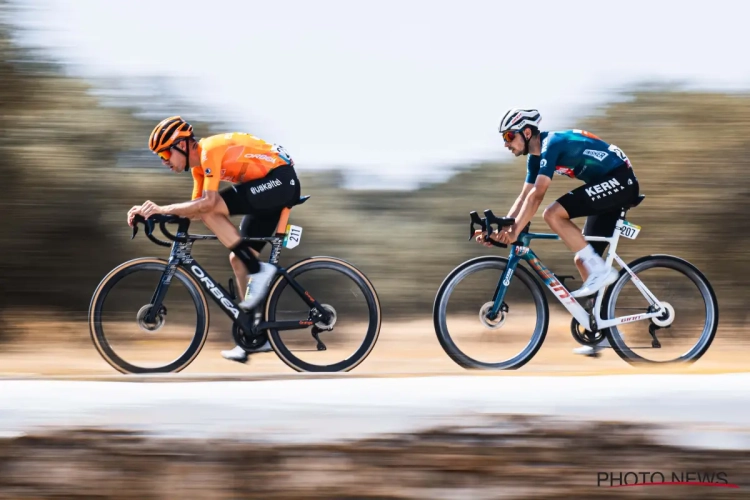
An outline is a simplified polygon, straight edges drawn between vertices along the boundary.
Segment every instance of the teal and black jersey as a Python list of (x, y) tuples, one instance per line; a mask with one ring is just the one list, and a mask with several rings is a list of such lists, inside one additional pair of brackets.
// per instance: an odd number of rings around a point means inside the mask
[(609, 144), (589, 132), (578, 129), (574, 130), (541, 132), (540, 136), (541, 144), (541, 156), (528, 155), (526, 183), (534, 183), (539, 174), (552, 178), (553, 173), (579, 179), (587, 183), (593, 182), (619, 167), (625, 165), (631, 167), (629, 159), (617, 146)]

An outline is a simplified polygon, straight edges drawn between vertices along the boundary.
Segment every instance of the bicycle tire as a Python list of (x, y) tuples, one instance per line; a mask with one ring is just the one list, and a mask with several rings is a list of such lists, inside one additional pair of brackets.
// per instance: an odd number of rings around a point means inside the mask
[[(327, 269), (341, 272), (353, 280), (359, 287), (366, 299), (369, 312), (369, 320), (368, 327), (364, 342), (350, 357), (336, 363), (325, 365), (317, 365), (306, 362), (295, 356), (283, 342), (277, 329), (268, 329), (268, 338), (275, 352), (283, 362), (296, 371), (301, 372), (346, 372), (355, 368), (367, 358), (376, 344), (380, 332), (382, 317), (379, 298), (373, 285), (365, 275), (350, 263), (334, 257), (320, 256), (305, 259), (296, 263), (287, 269), (288, 274), (293, 278), (304, 272), (316, 269)], [(271, 286), (265, 308), (266, 321), (275, 321), (278, 302), (283, 291), (288, 285), (287, 280), (280, 274)]]
[(106, 338), (101, 322), (102, 306), (109, 292), (120, 280), (126, 276), (142, 270), (154, 270), (163, 271), (169, 263), (165, 259), (150, 257), (144, 257), (128, 261), (116, 267), (105, 276), (95, 290), (90, 303), (88, 318), (91, 338), (96, 349), (106, 362), (121, 373), (127, 374), (176, 373), (182, 371), (195, 359), (207, 340), (209, 323), (209, 311), (207, 301), (198, 284), (192, 276), (181, 267), (177, 267), (174, 277), (180, 280), (186, 287), (196, 307), (197, 315), (196, 329), (192, 340), (186, 351), (178, 358), (165, 365), (152, 368), (146, 368), (131, 364), (123, 359), (114, 352)]
[[(706, 324), (699, 343), (685, 354), (674, 360), (662, 361), (656, 361), (645, 359), (629, 349), (619, 334), (615, 335), (614, 327), (606, 328), (606, 336), (613, 349), (623, 360), (632, 365), (647, 364), (691, 364), (698, 360), (707, 352), (715, 337), (719, 320), (719, 310), (717, 298), (712, 286), (703, 273), (695, 266), (686, 260), (675, 256), (663, 254), (656, 254), (639, 258), (626, 265), (636, 274), (640, 271), (657, 267), (664, 267), (681, 272), (697, 285), (706, 303)], [(602, 310), (608, 320), (615, 317), (614, 309), (620, 291), (625, 284), (631, 280), (631, 276), (625, 269), (621, 269), (618, 279), (608, 287), (602, 302)]]
[(489, 370), (511, 370), (520, 368), (531, 360), (541, 347), (546, 337), (549, 324), (549, 311), (548, 302), (541, 285), (527, 269), (519, 264), (514, 273), (512, 279), (519, 279), (531, 290), (536, 308), (538, 326), (532, 334), (533, 343), (529, 344), (518, 356), (509, 360), (497, 363), (489, 363), (476, 360), (462, 352), (451, 338), (446, 323), (446, 311), (447, 303), (446, 298), (456, 285), (474, 269), (490, 268), (495, 267), (502, 271), (507, 266), (508, 258), (496, 256), (484, 256), (468, 260), (458, 266), (448, 274), (441, 284), (436, 295), (433, 306), (433, 321), (435, 330), (439, 343), (448, 356), (460, 366), (466, 369)]

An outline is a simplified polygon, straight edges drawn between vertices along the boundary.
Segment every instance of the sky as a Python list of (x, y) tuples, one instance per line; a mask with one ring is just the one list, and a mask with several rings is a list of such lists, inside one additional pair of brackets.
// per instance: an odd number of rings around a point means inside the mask
[(292, 155), (300, 171), (340, 166), (350, 173), (351, 187), (412, 188), (415, 183), (442, 179), (452, 166), (511, 159), (497, 132), (498, 121), (509, 107), (535, 107), (541, 111), (543, 129), (568, 128), (629, 86), (647, 81), (686, 82), (693, 87), (734, 91), (750, 89), (750, 59), (743, 53), (750, 45), (746, 23), (750, 16), (750, 3), (744, 1), (588, 0), (575, 1), (437, 0), (266, 0), (22, 0), (25, 10), (15, 19), (19, 26), (34, 29), (20, 41), (46, 48), (78, 77), (174, 77), (174, 93), (213, 111), (226, 125), (283, 145)]

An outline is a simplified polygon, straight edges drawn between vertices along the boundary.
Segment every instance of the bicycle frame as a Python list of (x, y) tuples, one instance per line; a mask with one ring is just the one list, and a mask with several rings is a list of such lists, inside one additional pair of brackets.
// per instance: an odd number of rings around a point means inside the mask
[(154, 322), (165, 295), (178, 266), (184, 269), (197, 280), (206, 294), (214, 300), (219, 306), (248, 336), (253, 337), (268, 329), (286, 330), (303, 329), (312, 326), (317, 321), (329, 322), (330, 314), (316, 299), (289, 275), (286, 269), (277, 265), (285, 234), (279, 230), (287, 225), (289, 208), (282, 213), (275, 236), (267, 237), (243, 238), (248, 241), (262, 241), (271, 243), (272, 248), (268, 262), (274, 265), (282, 276), (309, 307), (315, 310), (318, 316), (315, 320), (310, 317), (306, 320), (263, 322), (254, 323), (250, 314), (239, 307), (239, 301), (209, 274), (193, 257), (191, 253), (193, 242), (197, 240), (216, 240), (218, 236), (188, 234), (189, 220), (183, 219), (179, 224), (177, 233), (173, 237), (161, 224), (162, 232), (173, 240), (168, 264), (152, 297), (152, 306), (144, 319), (148, 322)]
[(592, 331), (590, 319), (593, 315), (597, 329), (604, 329), (625, 323), (639, 321), (663, 315), (662, 307), (659, 301), (616, 253), (616, 250), (624, 225), (622, 216), (617, 222), (612, 237), (585, 236), (586, 241), (605, 241), (609, 243), (608, 252), (606, 262), (609, 267), (615, 259), (623, 270), (629, 273), (634, 284), (655, 309), (653, 313), (644, 313), (603, 320), (600, 316), (600, 308), (605, 292), (605, 288), (598, 290), (592, 316), (587, 312), (574, 297), (570, 295), (569, 291), (542, 262), (529, 247), (532, 239), (559, 240), (558, 234), (538, 233), (522, 233), (517, 240), (522, 244), (512, 244), (508, 264), (499, 281), (493, 298), (494, 304), (488, 315), (496, 316), (499, 312), (512, 276), (520, 261), (525, 260), (554, 295), (579, 323), (588, 331)]

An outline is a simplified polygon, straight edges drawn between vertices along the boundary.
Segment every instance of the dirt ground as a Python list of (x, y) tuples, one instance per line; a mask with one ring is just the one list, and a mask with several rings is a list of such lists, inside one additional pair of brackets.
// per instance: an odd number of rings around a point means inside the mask
[[(750, 366), (750, 342), (738, 342), (738, 335), (744, 327), (721, 326), (709, 351), (693, 365), (633, 367), (624, 362), (609, 348), (597, 359), (575, 355), (572, 350), (579, 346), (571, 337), (568, 319), (553, 317), (545, 342), (534, 358), (519, 370), (496, 372), (467, 371), (453, 362), (438, 344), (431, 321), (424, 320), (383, 322), (377, 345), (367, 359), (350, 373), (358, 375), (425, 375), (429, 374), (526, 375), (554, 374), (563, 375), (676, 372), (681, 373), (718, 373), (747, 371)], [(6, 342), (0, 346), (0, 376), (109, 376), (120, 377), (124, 376), (105, 362), (92, 344), (87, 323), (27, 322), (23, 324), (16, 342)], [(208, 341), (199, 355), (178, 377), (200, 376), (205, 374), (242, 377), (270, 374), (295, 374), (272, 352), (253, 355), (248, 363), (243, 365), (225, 360), (219, 354), (220, 350), (233, 348), (233, 343), (222, 327), (212, 325)], [(170, 359), (175, 351), (168, 344), (148, 341), (143, 348), (160, 361)], [(485, 343), (476, 342), (472, 352), (487, 348)], [(520, 340), (529, 339), (526, 332)]]

